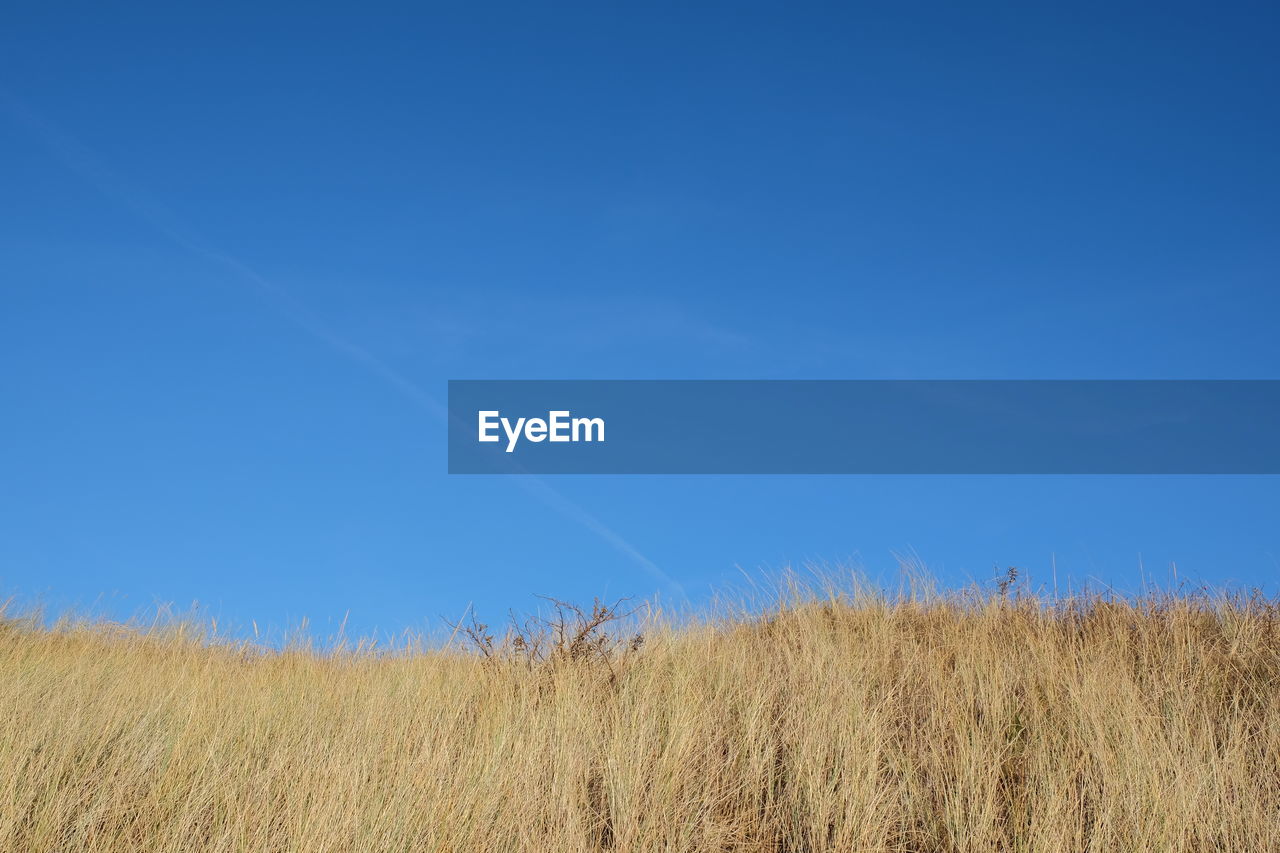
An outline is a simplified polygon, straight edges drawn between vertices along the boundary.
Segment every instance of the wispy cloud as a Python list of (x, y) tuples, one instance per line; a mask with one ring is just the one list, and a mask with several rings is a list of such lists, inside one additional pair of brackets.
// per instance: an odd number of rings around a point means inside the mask
[[(41, 144), (56, 160), (88, 182), (109, 199), (128, 210), (169, 241), (203, 261), (220, 268), (254, 289), (280, 316), (340, 356), (356, 363), (437, 421), (447, 425), (449, 418), (447, 406), (425, 389), (365, 347), (338, 333), (324, 320), (284, 288), (239, 259), (216, 248), (194, 230), (181, 222), (167, 207), (109, 167), (96, 152), (31, 111), (23, 102), (0, 90), (0, 107), (12, 122)], [(519, 474), (509, 479), (545, 506), (597, 536), (664, 586), (665, 590), (683, 600), (687, 597), (680, 584), (610, 527), (545, 482), (529, 474)]]

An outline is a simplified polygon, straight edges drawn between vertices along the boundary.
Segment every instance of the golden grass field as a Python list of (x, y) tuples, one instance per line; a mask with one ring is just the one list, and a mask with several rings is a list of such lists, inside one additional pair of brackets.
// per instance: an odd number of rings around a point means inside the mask
[(793, 588), (782, 605), (675, 618), (653, 611), (593, 627), (568, 609), (558, 637), (555, 616), (507, 635), (468, 624), (449, 643), (270, 649), (218, 639), (185, 623), (151, 627), (65, 621), (54, 627), (12, 614), (0, 623), (0, 851), (644, 851), (1280, 851), (1280, 607), (1263, 597), (1163, 593), (1132, 600), (1090, 596), (1048, 601), (1009, 592), (905, 596)]

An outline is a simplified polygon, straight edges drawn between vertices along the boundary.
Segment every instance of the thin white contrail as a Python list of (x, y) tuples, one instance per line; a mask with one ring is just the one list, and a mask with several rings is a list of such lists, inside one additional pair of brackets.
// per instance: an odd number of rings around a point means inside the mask
[[(31, 112), (26, 106), (7, 93), (0, 91), (0, 103), (14, 124), (27, 131), (68, 168), (89, 182), (107, 197), (132, 211), (135, 215), (180, 248), (231, 273), (255, 287), (283, 317), (332, 350), (358, 364), (390, 386), (441, 423), (449, 423), (448, 406), (364, 347), (344, 338), (287, 291), (237, 258), (215, 249), (191, 229), (181, 224), (165, 207), (108, 168), (92, 150)], [(516, 474), (510, 479), (548, 508), (590, 531), (656, 579), (680, 599), (687, 599), (682, 586), (620, 535), (544, 481), (528, 474)]]

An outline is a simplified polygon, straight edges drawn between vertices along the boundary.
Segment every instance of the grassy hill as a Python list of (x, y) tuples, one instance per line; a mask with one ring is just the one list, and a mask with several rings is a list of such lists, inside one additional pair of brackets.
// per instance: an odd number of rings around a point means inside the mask
[(907, 597), (796, 590), (772, 608), (672, 619), (658, 613), (550, 606), (545, 616), (502, 632), (469, 622), (446, 644), (269, 649), (220, 639), (187, 623), (152, 627), (68, 622), (54, 627), (12, 615), (0, 622), (0, 849), (8, 851), (597, 851), (1280, 851), (1280, 607), (1263, 597), (1163, 593), (1132, 601), (1094, 596), (1048, 601), (1003, 591)]

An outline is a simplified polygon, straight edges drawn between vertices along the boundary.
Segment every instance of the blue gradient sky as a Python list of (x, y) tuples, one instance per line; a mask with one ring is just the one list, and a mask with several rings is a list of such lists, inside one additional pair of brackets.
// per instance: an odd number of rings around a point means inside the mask
[(352, 7), (220, 4), (218, 8), (7, 6), (0, 56), (0, 590), (59, 606), (95, 603), (115, 614), (197, 599), (225, 622), (289, 625), (305, 616), (323, 634), (350, 612), (349, 630), (394, 630), (457, 614), (470, 602), (494, 617), (533, 594), (704, 596), (750, 571), (813, 560), (851, 562), (891, 578), (897, 553), (913, 552), (949, 584), (991, 578), (994, 566), (1021, 565), (1035, 582), (1074, 576), (1132, 587), (1140, 573), (1231, 583), (1273, 585), (1280, 576), (1280, 480), (1266, 477), (554, 477), (539, 482), (446, 476), (444, 427), (435, 408), (450, 378), (1280, 378), (1280, 59), (1275, 5), (1198, 7), (897, 5), (843, 11), (758, 4)]

